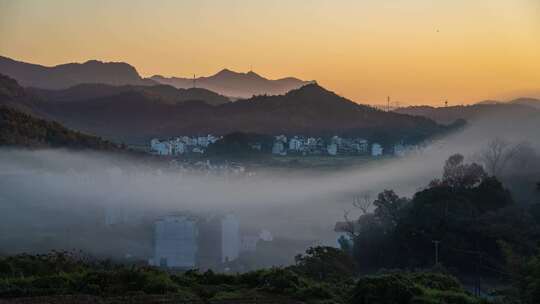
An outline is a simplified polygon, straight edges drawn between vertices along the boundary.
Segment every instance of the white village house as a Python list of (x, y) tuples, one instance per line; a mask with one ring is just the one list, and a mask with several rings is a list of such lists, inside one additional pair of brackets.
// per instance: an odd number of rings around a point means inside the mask
[(379, 144), (378, 143), (374, 143), (372, 144), (371, 155), (374, 157), (382, 156), (384, 151), (383, 152), (383, 147)]
[(155, 138), (150, 141), (150, 149), (151, 153), (162, 156), (173, 156), (182, 155), (188, 153), (203, 153), (209, 145), (216, 142), (219, 138), (213, 135), (209, 134), (210, 135), (194, 137), (182, 136), (166, 140), (162, 140)]

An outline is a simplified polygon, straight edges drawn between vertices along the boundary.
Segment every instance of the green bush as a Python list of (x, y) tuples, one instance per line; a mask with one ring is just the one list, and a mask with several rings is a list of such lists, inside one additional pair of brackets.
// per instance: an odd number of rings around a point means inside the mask
[(428, 272), (410, 273), (410, 278), (415, 284), (420, 285), (426, 288), (444, 290), (452, 290), (456, 291), (462, 290), (462, 286), (456, 278), (452, 276), (439, 273)]
[(0, 278), (5, 277), (12, 276), (13, 274), (13, 268), (9, 262), (4, 259), (0, 259)]
[(332, 299), (334, 294), (330, 291), (328, 287), (322, 284), (310, 284), (305, 287), (299, 288), (294, 295), (295, 298), (300, 300), (319, 299)]
[(147, 280), (142, 289), (145, 293), (150, 294), (162, 294), (173, 293), (178, 290), (178, 286), (172, 281), (170, 277), (165, 274), (160, 274), (154, 275), (149, 276)]
[(414, 304), (429, 304), (433, 303), (458, 304), (479, 304), (484, 303), (480, 299), (472, 297), (464, 292), (448, 291), (442, 290), (426, 290), (423, 296), (415, 297), (411, 303)]
[(388, 274), (390, 275), (370, 276), (364, 277), (359, 280), (354, 290), (350, 303), (353, 304), (368, 304), (372, 303), (383, 304), (409, 304), (415, 295), (419, 295), (423, 292), (414, 286), (413, 282), (409, 278), (404, 275), (398, 274)]
[(32, 286), (33, 287), (38, 289), (49, 290), (54, 294), (71, 291), (72, 290), (73, 282), (67, 275), (61, 274), (59, 275), (53, 275), (37, 277), (31, 282)]
[(30, 295), (27, 288), (17, 285), (19, 284), (14, 284), (11, 282), (0, 282), (0, 298), (22, 297)]
[(438, 273), (410, 273), (400, 272), (360, 278), (357, 282), (353, 277), (347, 276), (339, 280), (330, 275), (326, 281), (313, 279), (310, 275), (299, 272), (297, 267), (275, 268), (261, 270), (235, 275), (220, 274), (209, 271), (201, 273), (196, 270), (174, 275), (154, 268), (116, 265), (109, 262), (92, 263), (75, 258), (69, 255), (54, 253), (55, 254), (37, 256), (23, 255), (1, 259), (5, 275), (0, 278), (0, 298), (25, 297), (55, 295), (84, 294), (99, 296), (135, 296), (143, 294), (168, 294), (178, 298), (208, 301), (240, 298), (247, 299), (252, 298), (269, 299), (281, 298), (286, 302), (293, 299), (316, 304), (350, 303), (355, 304), (429, 304), (439, 303), (454, 304), (481, 304), (479, 300), (464, 292), (457, 280), (453, 277)]
[(273, 268), (266, 272), (262, 275), (261, 287), (266, 290), (270, 292), (294, 294), (302, 285), (301, 279), (297, 274), (292, 271), (286, 269), (278, 268)]

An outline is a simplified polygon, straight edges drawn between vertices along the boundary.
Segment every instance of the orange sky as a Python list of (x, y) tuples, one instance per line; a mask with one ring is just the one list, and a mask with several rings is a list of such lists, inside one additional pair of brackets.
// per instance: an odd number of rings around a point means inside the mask
[(124, 61), (134, 65), (143, 76), (158, 74), (169, 76), (210, 75), (225, 67), (239, 71), (248, 71), (251, 65), (255, 71), (270, 78), (293, 76), (308, 80), (314, 79), (327, 88), (358, 102), (384, 103), (387, 94), (404, 104), (441, 104), (447, 98), (450, 104), (468, 103), (483, 99), (527, 93), (540, 95), (540, 0), (303, 0), (180, 0), (157, 1), (97, 0), (91, 1), (69, 0), (34, 1), (28, 0), (0, 0), (0, 54), (20, 60), (48, 65), (92, 59), (108, 61)]

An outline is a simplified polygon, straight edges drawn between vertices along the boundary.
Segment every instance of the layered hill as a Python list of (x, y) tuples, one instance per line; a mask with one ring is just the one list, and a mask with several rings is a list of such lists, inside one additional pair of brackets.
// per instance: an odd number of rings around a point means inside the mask
[(53, 147), (77, 149), (108, 150), (119, 150), (120, 148), (115, 144), (95, 136), (88, 135), (68, 129), (56, 122), (37, 118), (12, 108), (5, 106), (0, 106), (0, 146), (36, 148)]
[(428, 118), (442, 124), (449, 124), (459, 119), (463, 119), (471, 122), (483, 119), (499, 120), (504, 121), (510, 118), (516, 119), (525, 118), (532, 116), (534, 117), (540, 112), (534, 107), (516, 102), (502, 103), (500, 102), (490, 101), (466, 106), (436, 107), (426, 106), (414, 106), (396, 109), (396, 113), (419, 116)]
[(217, 105), (231, 102), (228, 98), (208, 90), (200, 88), (178, 89), (168, 85), (136, 86), (132, 85), (116, 86), (101, 84), (81, 84), (62, 90), (50, 90), (34, 88), (27, 88), (26, 92), (43, 100), (58, 102), (76, 102), (95, 99), (106, 98), (112, 98), (117, 95), (128, 93), (140, 93), (146, 96), (150, 99), (157, 100), (164, 103), (173, 104), (189, 101), (202, 101), (208, 104)]
[[(422, 139), (447, 129), (429, 119), (382, 111), (358, 104), (339, 96), (315, 84), (307, 85), (283, 95), (273, 96), (259, 96), (231, 103), (212, 105), (202, 101), (186, 101), (178, 103), (168, 103), (149, 96), (146, 91), (130, 90), (111, 95), (72, 99), (80, 95), (54, 92), (60, 96), (49, 99), (35, 97), (35, 90), (30, 90), (30, 94), (16, 84), (13, 80), (4, 77), (0, 87), (4, 86), (17, 93), (22, 104), (30, 104), (32, 113), (58, 121), (70, 128), (118, 141), (133, 142), (144, 142), (153, 137), (163, 137), (183, 135), (211, 134), (222, 135), (234, 132), (256, 133), (269, 135), (286, 134), (297, 134), (322, 136), (339, 134), (360, 136), (383, 142), (393, 142), (401, 140), (414, 141)], [(11, 107), (19, 104), (10, 101)]]
[(539, 109), (540, 109), (540, 100), (538, 99), (532, 98), (522, 97), (505, 102), (496, 100), (487, 100), (476, 103), (478, 105), (485, 105), (502, 104), (506, 104), (523, 105), (533, 107)]
[(33, 148), (56, 147), (78, 149), (107, 150), (120, 150), (120, 147), (109, 141), (104, 140), (99, 137), (85, 134), (66, 128), (59, 123), (46, 118), (50, 118), (50, 116), (42, 110), (46, 108), (46, 104), (38, 100), (34, 100), (23, 88), (18, 85), (16, 81), (4, 75), (0, 75), (0, 146)]
[(19, 86), (19, 84), (13, 79), (7, 76), (0, 74), (0, 106), (12, 108), (22, 112), (43, 117), (47, 117), (46, 113), (40, 111), (40, 108), (44, 105), (28, 94), (27, 94), (26, 90)]
[(428, 118), (443, 124), (446, 124), (459, 119), (463, 119), (467, 121), (467, 131), (461, 143), (469, 141), (472, 146), (476, 145), (480, 142), (497, 137), (510, 141), (516, 142), (523, 141), (537, 144), (538, 132), (540, 129), (540, 109), (526, 105), (514, 103), (497, 103), (493, 104), (480, 104), (465, 106), (458, 106), (438, 108), (428, 107), (417, 107), (401, 108), (396, 112)]
[(379, 111), (366, 106), (359, 105), (324, 89), (318, 85), (312, 84), (279, 96), (261, 96), (235, 102), (214, 106), (195, 101), (173, 104), (156, 103), (140, 92), (127, 92), (111, 97), (99, 98), (78, 102), (63, 102), (49, 103), (43, 109), (49, 114), (72, 127), (108, 137), (127, 141), (146, 140), (150, 137), (163, 137), (180, 135), (213, 134), (221, 135), (239, 131), (271, 135), (280, 134), (330, 135), (339, 134), (353, 134), (379, 140), (420, 139), (435, 134), (444, 128), (428, 119)]
[(530, 98), (519, 98), (511, 101), (508, 103), (513, 104), (524, 105), (536, 108), (536, 109), (540, 109), (540, 99)]
[(156, 85), (154, 81), (142, 78), (138, 73), (134, 67), (126, 63), (118, 62), (104, 62), (92, 60), (82, 63), (71, 63), (58, 65), (50, 67), (18, 61), (5, 57), (0, 56), (0, 73), (15, 79), (22, 87), (33, 87), (47, 89), (65, 89), (78, 84), (87, 83), (99, 83), (113, 85)]
[(249, 98), (255, 95), (279, 95), (284, 94), (291, 90), (299, 88), (311, 82), (289, 77), (275, 80), (271, 80), (261, 76), (254, 72), (241, 73), (225, 69), (211, 76), (195, 78), (188, 78), (172, 77), (168, 78), (158, 75), (152, 76), (151, 79), (159, 83), (171, 85), (178, 88), (191, 88), (195, 86), (200, 88), (204, 88), (218, 93), (227, 96), (239, 98)]

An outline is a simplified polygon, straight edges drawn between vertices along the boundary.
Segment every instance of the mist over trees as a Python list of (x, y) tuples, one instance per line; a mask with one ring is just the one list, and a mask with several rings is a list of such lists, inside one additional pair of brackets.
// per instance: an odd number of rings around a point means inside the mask
[[(349, 232), (353, 242), (352, 253), (360, 273), (371, 273), (380, 269), (427, 269), (435, 267), (463, 278), (472, 278), (470, 283), (478, 293), (485, 292), (480, 283), (485, 279), (495, 279), (508, 283), (510, 287), (499, 291), (499, 298), (518, 303), (536, 303), (540, 298), (537, 286), (539, 278), (538, 271), (538, 240), (540, 236), (540, 185), (533, 179), (527, 180), (528, 186), (536, 189), (536, 199), (526, 204), (517, 204), (508, 190), (494, 173), (504, 176), (505, 170), (512, 171), (517, 166), (514, 160), (527, 145), (510, 146), (497, 138), (486, 146), (483, 161), (491, 165), (489, 173), (479, 164), (466, 162), (463, 155), (457, 154), (450, 156), (444, 165), (442, 176), (414, 194), (410, 199), (401, 197), (392, 190), (383, 190), (373, 202), (374, 211), (368, 214), (361, 208), (361, 216), (356, 220), (349, 222), (349, 226), (355, 228)], [(351, 250), (346, 243), (343, 250)], [(353, 205), (359, 207), (356, 198)]]
[[(501, 293), (503, 299), (528, 303), (538, 303), (538, 241), (540, 234), (539, 166), (538, 143), (522, 141), (531, 134), (525, 133), (520, 137), (502, 136), (483, 144), (486, 130), (473, 125), (453, 134), (437, 138), (414, 154), (339, 173), (313, 172), (293, 178), (289, 175), (264, 172), (244, 180), (178, 174), (163, 161), (160, 165), (110, 161), (110, 155), (50, 151), (0, 150), (0, 168), (10, 175), (1, 181), (1, 230), (11, 232), (2, 236), (3, 251), (13, 254), (25, 250), (38, 254), (53, 248), (81, 247), (100, 257), (123, 256), (129, 246), (141, 262), (151, 247), (151, 220), (160, 214), (186, 209), (201, 211), (234, 210), (249, 224), (271, 225), (271, 231), (312, 241), (319, 237), (326, 246), (334, 235), (330, 228), (341, 215), (343, 199), (353, 192), (353, 208), (362, 214), (355, 220), (349, 210), (344, 214), (350, 238), (340, 238), (341, 249), (314, 245), (302, 254), (276, 259), (279, 250), (260, 247), (265, 251), (251, 269), (273, 266), (276, 260), (284, 267), (252, 271), (238, 275), (191, 272), (175, 275), (139, 265), (124, 266), (106, 262), (83, 261), (49, 255), (19, 255), (0, 259), (0, 295), (11, 297), (84, 293), (94, 296), (117, 296), (137, 291), (149, 295), (179, 295), (205, 301), (237, 296), (280, 296), (290, 299), (320, 303), (432, 303), (437, 300), (449, 303), (481, 303), (459, 284), (458, 279), (477, 295), (487, 292), (482, 279), (494, 280), (506, 287)], [(117, 146), (101, 139), (64, 128), (60, 124), (39, 119), (10, 108), (0, 108), (0, 144), (12, 147), (54, 147), (116, 151)], [(271, 136), (236, 132), (228, 135), (207, 150), (205, 157), (221, 157), (225, 159), (257, 159), (270, 148)], [(310, 86), (281, 98), (253, 97), (255, 105), (264, 109), (277, 100), (298, 101), (309, 100), (304, 109), (326, 106), (325, 116), (337, 103), (345, 110), (359, 107), (352, 105), (319, 87)], [(111, 230), (101, 224), (103, 210), (110, 206), (136, 209), (147, 217), (139, 229)], [(8, 106), (26, 93), (12, 81), (1, 93), (8, 97)], [(433, 124), (423, 119), (406, 119), (426, 124), (421, 137), (427, 136)], [(248, 108), (254, 105), (245, 102), (226, 106)], [(384, 134), (369, 129), (364, 131), (385, 139)], [(21, 225), (20, 214), (29, 225)], [(387, 139), (391, 144), (401, 135)], [(454, 150), (464, 154), (449, 155)], [(317, 101), (320, 95), (328, 97)]]

